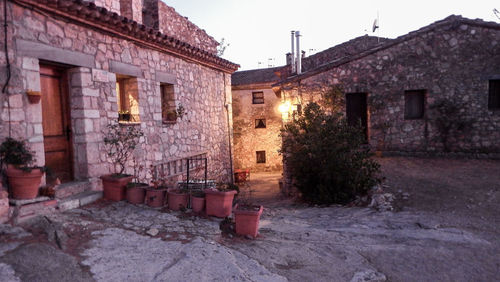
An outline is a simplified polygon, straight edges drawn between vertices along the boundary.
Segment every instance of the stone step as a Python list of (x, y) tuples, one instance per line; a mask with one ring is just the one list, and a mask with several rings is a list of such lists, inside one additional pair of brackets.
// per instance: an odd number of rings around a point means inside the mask
[(91, 190), (91, 183), (87, 181), (82, 181), (78, 182), (74, 182), (64, 183), (59, 185), (55, 187), (55, 198), (58, 199), (63, 199), (83, 192)]
[(102, 198), (103, 196), (103, 192), (101, 191), (85, 191), (80, 193), (72, 195), (63, 199), (59, 199), (58, 202), (58, 208), (61, 212), (62, 211), (73, 209), (92, 203)]
[(47, 215), (56, 212), (57, 204), (57, 200), (46, 197), (36, 197), (38, 198), (27, 200), (21, 200), (9, 199), (10, 207), (10, 218), (14, 224), (20, 223), (34, 217), (41, 215)]

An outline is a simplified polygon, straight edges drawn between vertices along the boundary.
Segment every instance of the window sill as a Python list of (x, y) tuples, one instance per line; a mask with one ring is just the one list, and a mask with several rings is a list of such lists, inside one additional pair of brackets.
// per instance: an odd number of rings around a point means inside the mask
[(141, 123), (142, 122), (130, 121), (119, 121), (117, 122), (121, 125), (140, 125)]
[(176, 121), (163, 121), (161, 122), (165, 125), (175, 124), (178, 122)]

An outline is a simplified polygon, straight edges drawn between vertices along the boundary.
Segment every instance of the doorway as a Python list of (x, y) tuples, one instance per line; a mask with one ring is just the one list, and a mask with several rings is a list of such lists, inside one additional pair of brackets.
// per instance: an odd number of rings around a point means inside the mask
[(69, 101), (67, 75), (65, 70), (59, 67), (44, 65), (40, 65), (40, 80), (42, 99), (42, 123), (44, 139), (45, 163), (49, 170), (47, 177), (47, 184), (58, 178), (62, 183), (72, 181), (73, 177), (72, 136), (69, 107)]
[(367, 93), (346, 93), (346, 111), (347, 121), (349, 125), (354, 126), (361, 126), (363, 130), (365, 136), (365, 140), (368, 141), (368, 128), (367, 97)]

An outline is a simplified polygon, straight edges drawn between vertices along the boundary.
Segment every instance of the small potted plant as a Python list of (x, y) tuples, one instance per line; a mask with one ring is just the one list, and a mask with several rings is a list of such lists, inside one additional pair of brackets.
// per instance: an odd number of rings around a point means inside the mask
[[(163, 207), (167, 190), (167, 185), (166, 185), (163, 171), (161, 171), (159, 178), (155, 177), (156, 175), (154, 172), (152, 173), (153, 177), (151, 185), (146, 190), (145, 202), (148, 206), (153, 207)], [(150, 169), (154, 170), (153, 165)]]
[(129, 110), (120, 110), (119, 113), (119, 121), (131, 121), (131, 114)]
[(17, 199), (32, 199), (37, 196), (42, 177), (45, 171), (45, 167), (36, 167), (31, 165), (35, 162), (34, 153), (30, 151), (25, 140), (17, 140), (10, 137), (7, 137), (0, 146), (0, 158), (2, 166), (6, 166), (5, 172), (6, 172), (12, 198)]
[(188, 207), (189, 195), (187, 189), (188, 188), (177, 187), (179, 188), (174, 188), (168, 189), (167, 194), (168, 206), (170, 210), (172, 210), (177, 211)]
[(108, 131), (104, 138), (104, 142), (108, 151), (107, 154), (112, 160), (114, 165), (115, 173), (101, 176), (103, 184), (103, 190), (104, 198), (114, 201), (120, 201), (125, 199), (125, 186), (133, 179), (133, 175), (125, 174), (125, 166), (135, 148), (139, 143), (139, 139), (144, 135), (140, 128), (134, 126), (122, 127), (118, 124), (108, 124)]
[(258, 232), (260, 217), (263, 211), (263, 205), (255, 205), (247, 201), (243, 201), (235, 205), (234, 210), (235, 230), (236, 234), (246, 236), (250, 236), (254, 238), (257, 236)]
[(133, 181), (128, 183), (126, 186), (126, 198), (129, 203), (134, 204), (144, 204), (146, 189), (150, 186), (142, 181), (141, 180), (141, 173), (145, 168), (141, 165), (137, 166), (136, 160), (134, 157), (134, 177)]
[(196, 213), (202, 213), (205, 207), (205, 194), (203, 190), (196, 190), (191, 192), (191, 196), (190, 198), (192, 211)]
[(216, 185), (216, 189), (205, 189), (206, 205), (206, 211), (207, 215), (210, 215), (223, 218), (231, 215), (232, 211), (232, 205), (234, 197), (238, 192), (238, 186), (228, 183), (219, 183)]
[(177, 119), (182, 119), (183, 116), (186, 115), (186, 111), (182, 104), (181, 104), (175, 109), (167, 111), (166, 116), (166, 122), (172, 122), (172, 123), (176, 122)]

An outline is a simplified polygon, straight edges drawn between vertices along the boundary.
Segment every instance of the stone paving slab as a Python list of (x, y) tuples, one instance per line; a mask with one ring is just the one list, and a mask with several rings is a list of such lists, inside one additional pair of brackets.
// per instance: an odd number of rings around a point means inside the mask
[[(65, 251), (57, 249), (57, 245), (45, 242), (38, 243), (52, 246), (52, 252), (61, 252), (60, 256), (38, 258), (52, 261), (57, 264), (57, 258), (65, 259), (67, 254), (76, 259), (71, 267), (83, 273), (79, 277), (100, 281), (317, 281), (452, 280), (456, 281), (477, 280), (491, 281), (498, 277), (499, 243), (479, 233), (459, 227), (447, 227), (445, 219), (424, 213), (406, 212), (377, 212), (371, 209), (334, 207), (325, 208), (298, 206), (265, 209), (261, 223), (260, 234), (256, 240), (221, 235), (219, 227), (221, 219), (199, 217), (183, 212), (170, 212), (141, 205), (133, 205), (123, 202), (114, 203), (101, 201), (93, 205), (68, 211), (60, 214), (47, 216), (50, 222), (61, 225), (68, 235)], [(24, 241), (40, 240), (30, 226), (33, 236), (18, 227), (14, 232), (4, 225), (0, 230), (11, 243), (3, 242), (0, 249), (0, 272), (13, 281), (18, 277), (26, 277), (19, 266), (11, 265)], [(26, 237), (14, 237), (19, 233)]]

